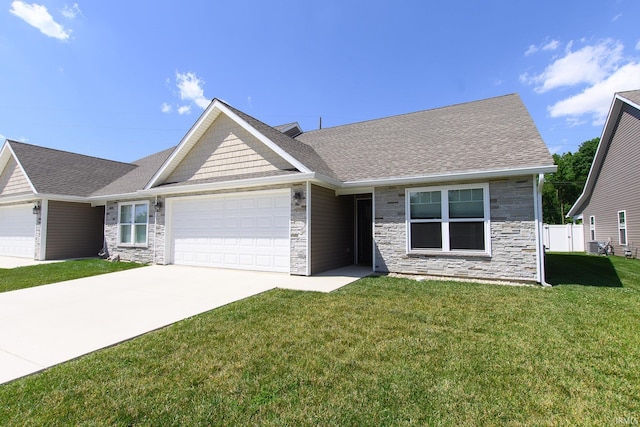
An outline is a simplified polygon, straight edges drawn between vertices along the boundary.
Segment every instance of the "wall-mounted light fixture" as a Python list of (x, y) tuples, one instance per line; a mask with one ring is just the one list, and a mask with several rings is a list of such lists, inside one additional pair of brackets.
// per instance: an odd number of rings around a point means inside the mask
[(155, 211), (158, 212), (161, 210), (162, 206), (162, 205), (161, 201), (157, 200), (156, 200), (154, 204)]
[(293, 195), (294, 203), (295, 205), (299, 205), (302, 198), (302, 192), (298, 191), (295, 191)]
[(38, 201), (36, 202), (35, 202), (33, 207), (32, 210), (33, 214), (38, 214), (41, 209), (41, 205), (39, 201)]

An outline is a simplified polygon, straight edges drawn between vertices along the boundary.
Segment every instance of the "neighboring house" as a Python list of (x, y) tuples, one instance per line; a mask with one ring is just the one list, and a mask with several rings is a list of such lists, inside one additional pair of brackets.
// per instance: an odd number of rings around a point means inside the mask
[(104, 207), (91, 205), (88, 198), (92, 193), (136, 167), (132, 165), (7, 140), (0, 151), (0, 255), (31, 258), (36, 260), (94, 257), (103, 245)]
[(299, 275), (309, 275), (351, 264), (369, 265), (375, 271), (544, 282), (540, 180), (543, 173), (555, 172), (554, 162), (518, 95), (512, 95), (303, 133), (297, 123), (271, 127), (215, 98), (177, 146), (141, 160), (132, 169), (86, 197), (93, 206), (105, 206), (104, 236), (107, 250), (123, 259), (162, 264), (183, 264), (283, 272)]
[(568, 216), (582, 215), (584, 226), (585, 242), (594, 241), (606, 242), (610, 240), (616, 255), (625, 255), (625, 249), (630, 250), (632, 255), (637, 257), (640, 244), (640, 89), (615, 94), (583, 193), (569, 211)]

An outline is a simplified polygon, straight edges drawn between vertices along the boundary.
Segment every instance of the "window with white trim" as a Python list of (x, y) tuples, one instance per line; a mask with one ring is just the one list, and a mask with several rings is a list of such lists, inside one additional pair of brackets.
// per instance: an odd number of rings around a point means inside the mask
[(621, 245), (627, 245), (627, 237), (626, 216), (626, 212), (627, 211), (623, 210), (617, 213), (618, 219), (619, 243)]
[(409, 252), (430, 251), (457, 252), (472, 251), (489, 253), (489, 189), (487, 184), (477, 184), (469, 186), (455, 186), (406, 189), (407, 236), (408, 244), (407, 248)]
[(148, 214), (149, 202), (133, 202), (131, 203), (119, 203), (119, 212), (118, 225), (119, 237), (118, 241), (120, 245), (143, 246), (147, 245)]
[(590, 241), (594, 241), (596, 240), (595, 221), (595, 216), (590, 216), (589, 219)]

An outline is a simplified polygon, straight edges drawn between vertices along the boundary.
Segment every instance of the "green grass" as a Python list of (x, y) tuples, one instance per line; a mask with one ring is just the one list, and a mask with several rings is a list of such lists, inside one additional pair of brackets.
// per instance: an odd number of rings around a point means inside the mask
[(554, 288), (504, 286), (447, 282), (422, 282), (384, 277), (364, 279), (330, 294), (275, 290), (208, 312), (146, 335), (0, 387), (0, 425), (416, 425), (532, 425), (629, 425), (640, 420), (640, 307), (639, 260), (611, 259), (622, 287), (585, 286), (565, 277), (561, 267), (595, 262), (586, 256), (551, 254), (549, 258), (550, 276), (557, 278)]
[(134, 268), (141, 266), (141, 264), (125, 262), (112, 263), (101, 259), (84, 259), (82, 260), (76, 260), (52, 263), (41, 264), (33, 266), (20, 267), (12, 269), (0, 269), (0, 292), (4, 292), (75, 279)]

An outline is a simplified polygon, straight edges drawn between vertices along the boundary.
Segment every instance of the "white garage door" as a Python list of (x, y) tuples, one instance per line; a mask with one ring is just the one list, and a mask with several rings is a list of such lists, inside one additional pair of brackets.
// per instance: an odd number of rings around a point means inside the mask
[(35, 244), (35, 227), (36, 217), (32, 212), (32, 206), (31, 204), (5, 207), (0, 207), (0, 255), (17, 257), (34, 258)]
[(289, 272), (290, 256), (289, 222), (290, 218), (290, 191), (283, 191), (239, 195), (171, 200), (171, 227), (170, 231), (171, 241), (172, 259), (175, 264), (204, 266), (265, 271)]

